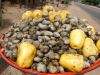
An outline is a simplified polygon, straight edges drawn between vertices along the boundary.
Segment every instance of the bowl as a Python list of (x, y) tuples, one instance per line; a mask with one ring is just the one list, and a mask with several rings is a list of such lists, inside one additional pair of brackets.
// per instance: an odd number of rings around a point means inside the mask
[[(58, 73), (54, 74), (50, 73), (43, 73), (33, 70), (29, 69), (25, 69), (20, 67), (16, 64), (17, 63), (13, 61), (5, 56), (1, 46), (0, 47), (0, 56), (10, 65), (16, 68), (17, 69), (21, 70), (21, 71), (31, 74), (44, 75), (75, 75), (84, 73), (92, 70), (100, 66), (100, 60), (98, 60), (93, 64), (89, 67), (82, 70), (83, 71), (77, 72), (70, 72)], [(3, 38), (3, 36), (0, 36), (0, 40), (4, 39)]]

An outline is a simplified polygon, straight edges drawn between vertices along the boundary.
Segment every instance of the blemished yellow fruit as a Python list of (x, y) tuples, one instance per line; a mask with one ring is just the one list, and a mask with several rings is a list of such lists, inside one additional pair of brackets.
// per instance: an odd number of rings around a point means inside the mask
[(100, 54), (100, 39), (99, 39), (96, 44), (96, 45), (98, 49)]
[(54, 11), (54, 10), (53, 6), (47, 5), (43, 7), (43, 12), (45, 13), (49, 13), (50, 11)]
[(59, 62), (60, 64), (61, 65), (65, 68), (69, 70), (74, 72), (78, 72), (82, 70), (84, 66), (84, 63), (83, 56), (78, 54), (62, 54)]
[(49, 18), (51, 22), (54, 22), (55, 18), (58, 14), (58, 13), (54, 11), (50, 11), (49, 14)]
[(86, 38), (84, 43), (83, 50), (82, 51), (84, 56), (88, 57), (92, 55), (96, 55), (97, 57), (98, 53), (98, 50), (95, 44), (91, 38)]
[(24, 20), (31, 18), (32, 18), (33, 14), (32, 11), (25, 11), (27, 12), (23, 13), (21, 19)]
[(33, 13), (33, 18), (38, 19), (38, 18), (42, 18), (43, 13), (42, 12), (41, 10), (34, 10)]
[(22, 68), (27, 68), (31, 67), (31, 66), (33, 62), (33, 60), (36, 54), (36, 50), (35, 46), (27, 42), (24, 42), (20, 44), (18, 48), (18, 53), (17, 60), (17, 64)]
[(96, 31), (94, 27), (90, 25), (88, 26), (87, 27), (88, 31), (91, 31), (93, 36), (94, 34), (95, 36)]
[(70, 14), (69, 11), (63, 10), (62, 11), (58, 13), (61, 13), (59, 15), (61, 19), (61, 21), (65, 20)]
[(80, 29), (75, 29), (71, 31), (70, 36), (70, 46), (74, 49), (81, 49), (83, 46), (86, 34), (85, 36), (85, 33)]

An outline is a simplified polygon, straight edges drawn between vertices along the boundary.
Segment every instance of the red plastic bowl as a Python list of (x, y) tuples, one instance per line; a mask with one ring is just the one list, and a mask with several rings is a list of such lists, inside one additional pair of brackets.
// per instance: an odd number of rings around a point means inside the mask
[[(88, 68), (81, 70), (83, 71), (77, 72), (72, 72), (58, 73), (57, 74), (45, 73), (37, 72), (37, 71), (29, 69), (24, 69), (20, 67), (14, 62), (5, 56), (2, 50), (2, 47), (0, 47), (0, 54), (3, 59), (9, 64), (14, 67), (24, 72), (32, 74), (45, 75), (72, 75), (81, 74), (87, 72), (96, 68), (100, 66), (100, 60), (97, 61), (92, 65)], [(3, 38), (1, 37), (0, 37), (1, 40)]]

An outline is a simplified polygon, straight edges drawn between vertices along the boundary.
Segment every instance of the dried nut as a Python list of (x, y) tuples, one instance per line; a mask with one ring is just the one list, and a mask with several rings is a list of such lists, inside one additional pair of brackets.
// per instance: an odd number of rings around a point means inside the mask
[(56, 46), (52, 48), (54, 52), (59, 52), (57, 51), (61, 48), (58, 46)]
[(36, 70), (37, 68), (37, 63), (34, 63), (31, 67), (32, 70)]
[(49, 61), (50, 60), (46, 57), (44, 57), (42, 61), (45, 65), (48, 65)]
[(59, 62), (56, 60), (52, 60), (53, 65), (58, 66), (59, 66)]
[(96, 36), (94, 35), (92, 35), (89, 37), (95, 41), (97, 41), (96, 38)]
[(70, 26), (72, 25), (67, 24), (66, 27), (66, 31), (70, 31), (72, 27)]
[(73, 49), (69, 48), (71, 49), (67, 50), (67, 53), (72, 54), (77, 54), (77, 51)]
[(43, 46), (43, 52), (46, 53), (49, 51), (49, 47), (47, 46)]
[(54, 34), (52, 32), (48, 31), (41, 31), (41, 33), (45, 36), (52, 36)]
[(20, 42), (20, 40), (13, 40), (13, 44), (14, 42), (15, 44)]
[(40, 23), (39, 22), (38, 27), (43, 30), (47, 30), (49, 27), (46, 25), (44, 25)]
[(52, 46), (56, 45), (57, 42), (55, 40), (51, 40), (48, 42), (50, 45), (54, 45)]
[(95, 63), (96, 61), (96, 60), (95, 56), (90, 56), (89, 59), (90, 59), (90, 63)]
[(54, 58), (54, 53), (52, 51), (49, 55), (49, 59), (54, 59), (55, 57)]
[(15, 32), (19, 32), (21, 30), (19, 28), (15, 28), (14, 30)]
[(60, 72), (63, 73), (64, 72), (64, 68), (61, 66), (58, 67)]
[(44, 20), (50, 20), (48, 16), (44, 18), (46, 19)]
[(58, 52), (60, 55), (64, 53), (64, 50), (59, 50), (59, 52)]
[(34, 21), (32, 21), (31, 20), (30, 25), (33, 25), (31, 26), (35, 25)]
[(68, 25), (70, 20), (67, 18), (66, 18), (62, 20), (62, 24), (66, 24), (67, 23)]
[(67, 50), (68, 48), (68, 46), (67, 45), (63, 45), (61, 48), (61, 50)]
[(51, 31), (55, 31), (56, 29), (53, 25), (49, 25), (49, 27)]
[(16, 38), (17, 34), (18, 33), (14, 33), (12, 36), (12, 38)]
[(57, 30), (58, 33), (59, 31), (59, 33), (63, 31), (65, 31), (65, 29), (61, 28)]
[(12, 34), (12, 32), (7, 32), (9, 33), (5, 34), (5, 37), (10, 37)]
[(41, 34), (41, 32), (40, 31), (36, 31), (36, 35), (40, 36)]
[(27, 38), (28, 34), (24, 34), (23, 37), (23, 38)]
[(37, 22), (36, 23), (36, 19), (33, 19), (30, 23), (30, 25), (35, 26)]
[(12, 59), (13, 57), (13, 52), (11, 51), (7, 51), (7, 49), (5, 53), (6, 57), (8, 57)]
[(52, 48), (53, 46), (49, 44), (49, 47)]
[(47, 20), (43, 20), (42, 24), (47, 25), (51, 24), (49, 23), (51, 22)]
[(33, 31), (29, 31), (29, 35), (34, 35), (34, 32)]
[(10, 46), (10, 49), (13, 49), (17, 47), (16, 44), (14, 44)]
[(51, 37), (51, 40), (55, 40), (56, 38), (55, 37)]
[(59, 16), (55, 16), (55, 21), (57, 21), (55, 22), (60, 21), (60, 17)]
[(88, 35), (91, 36), (92, 34), (92, 32), (90, 31), (88, 31)]
[(40, 43), (39, 41), (33, 41), (33, 43), (37, 49), (39, 47)]
[(34, 36), (33, 34), (31, 38), (34, 40), (37, 40), (38, 38), (38, 36), (34, 34)]
[(57, 67), (52, 65), (49, 65), (48, 67), (48, 71), (51, 73), (57, 73), (58, 71)]
[(21, 25), (19, 25), (20, 30), (21, 30), (28, 25), (26, 24), (28, 23), (21, 23)]
[[(23, 34), (23, 38), (31, 39), (31, 35), (27, 34)], [(21, 37), (20, 39), (22, 39)]]
[(43, 57), (44, 54), (40, 51), (38, 49), (37, 54), (38, 55), (36, 56)]
[(59, 60), (60, 59), (60, 55), (57, 53), (55, 53), (55, 59)]
[(16, 58), (17, 58), (17, 55), (18, 51), (16, 47), (14, 50), (13, 48), (13, 57)]
[(0, 41), (1, 47), (5, 47), (6, 48), (8, 44), (3, 41), (1, 43)]
[(41, 42), (43, 41), (43, 37), (42, 36), (38, 36), (38, 41)]
[(68, 34), (68, 33), (64, 31), (60, 33), (62, 37), (66, 37)]
[(86, 33), (89, 31), (85, 28), (82, 28), (82, 30)]
[(40, 18), (39, 17), (38, 22), (42, 22), (44, 19), (45, 18)]
[(27, 39), (31, 39), (31, 35), (27, 35), (26, 39), (27, 37)]
[(37, 57), (34, 58), (35, 63), (36, 62), (40, 62), (41, 60), (41, 58), (37, 56)]
[(28, 42), (32, 44), (33, 42), (33, 40), (31, 39), (24, 39), (20, 42)]
[(29, 27), (30, 26), (25, 26), (27, 27), (23, 28), (22, 32), (23, 30), (23, 32), (28, 31)]
[(49, 57), (49, 59), (54, 59), (55, 57), (55, 53), (53, 51), (49, 51), (46, 55), (45, 53), (45, 57)]
[(53, 33), (54, 37), (60, 37), (60, 34), (57, 32), (55, 32)]
[(8, 45), (11, 46), (14, 44), (12, 42), (8, 42)]
[(49, 41), (50, 40), (49, 36), (43, 36), (43, 38), (45, 41)]
[(63, 23), (62, 28), (66, 28), (66, 25), (68, 24), (64, 24)]
[(18, 33), (16, 37), (18, 39), (22, 39), (23, 35), (22, 33)]
[(60, 23), (59, 25), (59, 22), (55, 22), (54, 25), (55, 27), (59, 27)]
[(74, 18), (70, 19), (70, 24), (75, 25), (79, 24), (78, 23), (78, 18), (76, 17), (72, 17)]
[(47, 53), (49, 51), (49, 47), (45, 45), (46, 46), (40, 46), (40, 51), (41, 51), (45, 53)]
[(45, 65), (42, 63), (38, 63), (37, 66), (37, 71), (42, 72), (47, 72), (46, 65)]
[(63, 38), (64, 44), (69, 44), (69, 38), (68, 37), (65, 37)]
[(8, 42), (9, 39), (8, 38), (4, 38), (4, 42)]
[(84, 61), (84, 68), (90, 67), (90, 65), (89, 61)]

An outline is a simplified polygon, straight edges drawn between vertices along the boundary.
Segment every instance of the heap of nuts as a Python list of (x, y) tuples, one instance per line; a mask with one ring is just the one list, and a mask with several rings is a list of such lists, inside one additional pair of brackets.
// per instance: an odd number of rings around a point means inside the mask
[[(51, 14), (55, 12), (56, 14), (58, 13), (54, 11), (53, 8), (51, 8), (47, 11), (44, 10), (43, 14), (42, 12), (42, 18), (40, 14), (34, 16), (28, 17), (32, 14), (31, 13), (27, 16), (23, 15), (22, 20), (21, 20), (13, 25), (11, 27), (5, 34), (4, 32), (4, 39), (2, 43), (3, 48), (5, 56), (7, 57), (14, 61), (16, 61), (18, 52), (18, 47), (19, 43), (26, 42), (28, 42), (34, 45), (36, 45), (35, 46), (37, 50), (36, 55), (34, 59), (33, 64), (31, 67), (31, 69), (36, 70), (40, 72), (59, 73), (57, 72), (63, 73), (61, 72), (66, 72), (66, 69), (62, 66), (59, 63), (59, 62), (61, 55), (65, 53), (70, 54), (78, 54), (83, 55), (82, 51), (81, 50), (73, 49), (70, 45), (70, 32), (75, 29), (81, 29), (86, 35), (87, 36), (92, 39), (95, 43), (99, 40), (100, 36), (100, 32), (95, 32), (97, 31), (93, 30), (93, 26), (90, 26), (87, 21), (88, 20), (82, 20), (77, 17), (70, 16), (66, 15), (64, 15), (64, 18), (63, 18), (58, 15)], [(84, 68), (88, 67), (97, 60), (98, 56), (93, 55), (93, 56), (88, 57), (84, 57), (85, 63)], [(39, 11), (40, 10), (34, 12), (34, 13)], [(32, 18), (35, 17), (37, 18)]]

